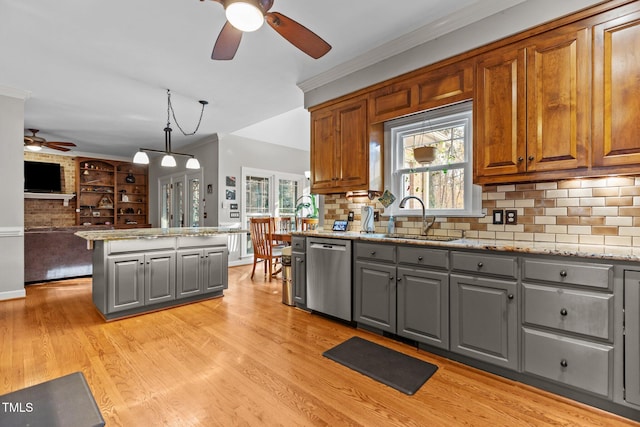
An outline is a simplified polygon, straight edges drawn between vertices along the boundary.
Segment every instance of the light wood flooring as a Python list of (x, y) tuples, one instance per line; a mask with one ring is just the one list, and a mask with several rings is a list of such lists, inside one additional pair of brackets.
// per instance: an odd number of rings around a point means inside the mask
[[(91, 303), (91, 279), (79, 279), (27, 286), (27, 299), (0, 302), (0, 395), (77, 371), (84, 373), (108, 426), (286, 426), (303, 425), (326, 426), (518, 426), (522, 425), (609, 426), (638, 425), (629, 420), (496, 376), (479, 371), (392, 340), (363, 331), (281, 304), (281, 280), (267, 282), (257, 273), (255, 282), (249, 279), (251, 266), (229, 268), (229, 287), (224, 297), (113, 322), (104, 322)], [(323, 357), (322, 352), (355, 335), (360, 336), (439, 366), (439, 371), (413, 396), (405, 395)]]

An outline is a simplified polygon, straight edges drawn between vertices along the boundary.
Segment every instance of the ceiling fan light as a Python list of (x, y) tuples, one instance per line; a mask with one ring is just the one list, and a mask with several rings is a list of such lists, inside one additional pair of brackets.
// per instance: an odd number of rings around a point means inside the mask
[(174, 167), (176, 166), (176, 162), (175, 158), (171, 155), (169, 154), (165, 154), (167, 155), (164, 155), (161, 162), (161, 166), (166, 167)]
[(42, 150), (42, 146), (38, 144), (31, 144), (26, 146), (27, 150), (34, 152), (37, 152)]
[(200, 169), (200, 165), (199, 161), (195, 158), (189, 158), (186, 163), (186, 168), (189, 169)]
[(149, 164), (149, 159), (148, 154), (142, 151), (138, 151), (134, 156), (133, 159), (133, 163), (140, 164)]
[(237, 1), (227, 5), (225, 12), (227, 20), (236, 28), (244, 32), (250, 32), (255, 31), (263, 25), (264, 21), (264, 17), (263, 13), (257, 5), (252, 2)]

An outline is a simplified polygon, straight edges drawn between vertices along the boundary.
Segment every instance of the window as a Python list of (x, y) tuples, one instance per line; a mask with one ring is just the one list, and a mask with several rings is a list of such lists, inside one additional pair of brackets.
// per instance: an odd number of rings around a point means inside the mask
[[(390, 190), (398, 199), (387, 212), (393, 215), (413, 216), (422, 214), (422, 209), (418, 201), (410, 199), (403, 209), (398, 208), (399, 200), (407, 196), (417, 196), (424, 202), (427, 214), (439, 216), (481, 216), (481, 188), (472, 184), (472, 102), (466, 102), (387, 122), (385, 126), (386, 150), (386, 180), (389, 184)], [(427, 164), (418, 163), (414, 158), (413, 149), (422, 146), (431, 146), (435, 148), (435, 159)]]

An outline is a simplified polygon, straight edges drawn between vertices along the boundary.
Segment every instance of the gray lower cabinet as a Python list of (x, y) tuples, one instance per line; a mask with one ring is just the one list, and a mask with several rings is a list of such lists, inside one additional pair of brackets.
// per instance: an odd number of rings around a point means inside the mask
[(523, 371), (563, 385), (609, 399), (613, 398), (614, 322), (614, 296), (612, 290), (614, 265), (580, 261), (560, 261), (554, 259), (523, 257), (522, 262), (522, 273)]
[(293, 294), (294, 302), (301, 304), (306, 305), (306, 254), (303, 252), (292, 252), (292, 268), (293, 290)]
[(108, 280), (108, 292), (107, 311), (111, 313), (139, 307), (151, 303), (161, 302), (175, 299), (175, 251), (160, 251), (144, 254), (137, 253), (107, 256)]
[(455, 274), (451, 274), (450, 279), (450, 308), (451, 312), (450, 327), (451, 351), (477, 359), (514, 370), (518, 368), (518, 345), (517, 282)]
[(399, 280), (397, 286), (397, 334), (408, 338), (444, 349), (449, 349), (449, 274), (444, 272), (413, 268), (397, 267), (397, 275)]
[(227, 281), (227, 248), (180, 249), (176, 251), (177, 260), (176, 265), (176, 298), (184, 298), (203, 293), (218, 291), (222, 290), (226, 287)]
[(624, 362), (625, 402), (640, 406), (640, 271), (634, 271), (626, 270), (624, 274), (624, 322), (625, 326), (624, 345)]
[(365, 261), (355, 261), (355, 284), (354, 288), (355, 310), (355, 318), (356, 322), (371, 326), (384, 331), (396, 333), (396, 265)]

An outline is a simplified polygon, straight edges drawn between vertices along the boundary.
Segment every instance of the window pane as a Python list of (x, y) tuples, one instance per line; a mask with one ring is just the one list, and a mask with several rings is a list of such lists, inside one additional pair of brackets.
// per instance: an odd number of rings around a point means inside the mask
[(403, 161), (401, 168), (413, 168), (419, 165), (415, 160), (413, 154), (414, 147), (429, 146), (436, 146), (436, 155), (434, 161), (429, 164), (429, 166), (437, 166), (455, 163), (460, 163), (465, 161), (464, 143), (464, 124), (460, 124), (452, 127), (450, 126), (438, 128), (427, 128), (428, 124), (414, 132), (402, 135)]
[[(464, 209), (464, 169), (460, 168), (454, 168), (454, 169), (409, 173), (402, 174), (403, 191), (402, 197), (411, 195), (416, 196), (423, 200), (427, 209)], [(411, 198), (404, 207), (412, 209), (422, 209), (418, 201)]]
[(279, 179), (279, 216), (294, 217), (296, 208), (295, 203), (298, 197), (298, 181), (292, 180)]
[(189, 182), (190, 202), (190, 224), (187, 224), (193, 227), (197, 227), (201, 224), (199, 223), (200, 213), (200, 202), (200, 180), (196, 178), (192, 178)]
[(252, 216), (269, 215), (270, 211), (269, 204), (269, 178), (246, 176), (246, 210), (247, 216)]

